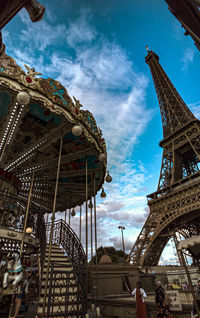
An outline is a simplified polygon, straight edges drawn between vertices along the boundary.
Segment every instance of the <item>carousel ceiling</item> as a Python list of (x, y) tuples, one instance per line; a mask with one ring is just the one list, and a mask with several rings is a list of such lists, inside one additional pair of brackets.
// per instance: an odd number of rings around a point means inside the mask
[[(18, 191), (21, 197), (26, 198), (30, 187), (32, 173), (35, 172), (32, 196), (32, 201), (46, 211), (52, 211), (54, 193), (59, 152), (60, 141), (63, 137), (63, 142), (56, 211), (62, 211), (70, 207), (74, 207), (83, 203), (86, 198), (86, 161), (88, 170), (88, 198), (100, 189), (104, 181), (106, 170), (106, 148), (105, 141), (102, 137), (102, 132), (97, 126), (94, 117), (89, 111), (81, 110), (81, 105), (74, 97), (74, 103), (67, 91), (59, 82), (49, 78), (45, 79), (36, 77), (39, 73), (27, 66), (27, 74), (17, 65), (13, 59), (4, 53), (0, 58), (0, 158), (1, 164), (0, 168), (12, 173), (21, 181), (21, 186)], [(76, 136), (71, 132), (74, 126), (80, 126), (82, 131), (81, 136)], [(105, 154), (105, 159), (102, 163), (98, 158), (101, 153)], [(27, 104), (27, 97), (30, 99)], [(95, 183), (95, 189), (92, 187)]]

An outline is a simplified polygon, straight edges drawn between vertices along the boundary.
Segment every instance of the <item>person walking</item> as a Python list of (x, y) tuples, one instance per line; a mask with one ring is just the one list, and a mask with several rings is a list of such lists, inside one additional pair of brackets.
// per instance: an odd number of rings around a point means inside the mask
[[(200, 281), (198, 281), (198, 285), (195, 297), (196, 299), (196, 303), (198, 307), (198, 308), (200, 312)], [(197, 314), (197, 309), (194, 302), (193, 303), (191, 317), (194, 318), (198, 318), (199, 316), (198, 312)]]
[(169, 306), (162, 283), (159, 281), (156, 282), (155, 297), (156, 303), (158, 311), (157, 312), (157, 318), (173, 318), (173, 317), (169, 309)]
[(138, 281), (136, 284), (136, 288), (132, 291), (132, 295), (136, 297), (136, 318), (148, 318), (147, 313), (146, 305), (144, 301), (144, 298), (147, 297), (147, 296), (143, 288), (142, 287), (141, 282)]

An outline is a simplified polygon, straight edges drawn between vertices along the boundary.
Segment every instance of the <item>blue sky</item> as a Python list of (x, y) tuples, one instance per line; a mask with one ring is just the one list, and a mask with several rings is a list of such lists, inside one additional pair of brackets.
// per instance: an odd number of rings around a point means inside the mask
[[(121, 238), (118, 225), (125, 225), (125, 241), (126, 249), (130, 250), (142, 227), (148, 214), (146, 195), (156, 190), (160, 171), (162, 152), (158, 145), (162, 137), (162, 130), (160, 114), (156, 95), (149, 69), (144, 60), (146, 55), (145, 44), (159, 55), (161, 64), (184, 100), (199, 118), (200, 99), (198, 90), (199, 68), (200, 56), (190, 37), (184, 36), (184, 30), (168, 9), (164, 0), (128, 0), (124, 1), (118, 0), (55, 0), (41, 1), (46, 7), (46, 13), (44, 18), (41, 22), (33, 24), (24, 9), (3, 29), (3, 36), (7, 49), (7, 53), (16, 59), (17, 63), (24, 68), (24, 63), (43, 73), (43, 77), (52, 77), (60, 81), (67, 89), (70, 95), (79, 99), (84, 108), (92, 111), (100, 127), (106, 140), (108, 151), (108, 167), (113, 179), (112, 184), (105, 184), (105, 190), (108, 196), (103, 201), (98, 195), (98, 217), (99, 245), (113, 245), (117, 248), (121, 248)], [(163, 262), (172, 262), (174, 255), (169, 250), (162, 255)], [(72, 222), (72, 226), (76, 229), (78, 225), (78, 214)]]

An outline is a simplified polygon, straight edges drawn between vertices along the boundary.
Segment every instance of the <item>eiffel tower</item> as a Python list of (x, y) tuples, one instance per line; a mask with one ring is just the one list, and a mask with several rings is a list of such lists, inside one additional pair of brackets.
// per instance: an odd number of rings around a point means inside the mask
[(186, 238), (200, 234), (200, 173), (199, 169), (200, 157), (200, 122), (189, 109), (180, 96), (160, 64), (158, 55), (151, 51), (147, 48), (148, 53), (145, 59), (150, 68), (159, 103), (163, 129), (163, 139), (159, 144), (163, 149), (163, 154), (160, 174), (157, 191), (147, 196), (150, 213), (132, 249), (127, 261), (132, 261), (134, 265), (145, 266), (157, 266), (163, 250), (170, 238), (178, 233)]

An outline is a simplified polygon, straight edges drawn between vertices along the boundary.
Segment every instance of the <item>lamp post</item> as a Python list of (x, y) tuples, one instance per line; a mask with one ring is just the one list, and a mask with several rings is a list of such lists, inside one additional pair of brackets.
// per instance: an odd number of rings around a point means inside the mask
[(124, 239), (123, 232), (125, 229), (125, 227), (123, 226), (118, 226), (118, 229), (121, 229), (122, 240), (122, 244), (124, 255), (124, 262), (125, 260), (125, 248)]

